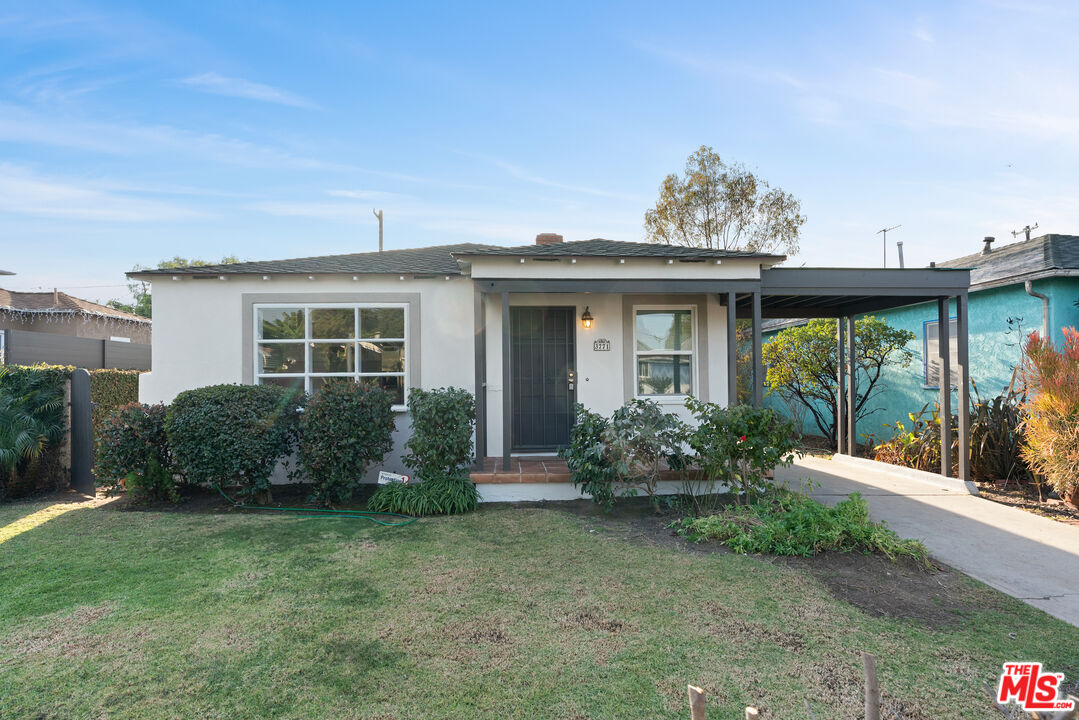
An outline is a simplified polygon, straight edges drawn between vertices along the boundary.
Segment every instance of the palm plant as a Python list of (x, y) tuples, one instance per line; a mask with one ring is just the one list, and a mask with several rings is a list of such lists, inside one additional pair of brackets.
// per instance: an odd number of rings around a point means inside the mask
[(23, 465), (39, 457), (46, 447), (62, 439), (65, 430), (63, 420), (63, 389), (32, 373), (15, 373), (6, 367), (0, 367), (0, 475), (11, 475)]

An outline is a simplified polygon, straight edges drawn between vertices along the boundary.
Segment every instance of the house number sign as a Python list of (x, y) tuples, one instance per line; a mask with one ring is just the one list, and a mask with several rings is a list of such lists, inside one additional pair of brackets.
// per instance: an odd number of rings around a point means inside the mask
[(595, 340), (593, 344), (593, 351), (610, 351), (611, 347), (610, 339), (601, 338)]

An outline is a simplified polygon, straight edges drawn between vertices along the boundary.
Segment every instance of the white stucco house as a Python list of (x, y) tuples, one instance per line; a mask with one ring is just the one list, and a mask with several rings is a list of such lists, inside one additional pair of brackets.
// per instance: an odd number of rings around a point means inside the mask
[(754, 400), (760, 403), (763, 375), (759, 363), (761, 317), (820, 316), (840, 317), (840, 326), (857, 312), (967, 294), (968, 270), (776, 269), (784, 256), (598, 239), (564, 243), (560, 235), (540, 234), (534, 244), (517, 247), (471, 244), (128, 273), (131, 277), (151, 282), (154, 301), (153, 369), (140, 380), (141, 402), (169, 402), (182, 390), (219, 383), (270, 383), (299, 386), (312, 393), (330, 376), (383, 385), (396, 394), (399, 415), (394, 450), (383, 469), (405, 471), (399, 456), (410, 426), (405, 406), (410, 388), (463, 387), (477, 396), (476, 478), (486, 499), (570, 497), (576, 494), (551, 456), (567, 441), (575, 402), (607, 414), (634, 397), (648, 397), (681, 414), (687, 394), (726, 405), (735, 394), (735, 317), (754, 318)]

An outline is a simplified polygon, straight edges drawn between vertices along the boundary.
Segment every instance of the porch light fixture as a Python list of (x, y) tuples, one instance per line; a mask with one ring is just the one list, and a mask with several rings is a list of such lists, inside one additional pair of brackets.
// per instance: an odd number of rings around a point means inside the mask
[(581, 317), (583, 325), (586, 329), (592, 327), (593, 322), (594, 318), (590, 312), (587, 305)]

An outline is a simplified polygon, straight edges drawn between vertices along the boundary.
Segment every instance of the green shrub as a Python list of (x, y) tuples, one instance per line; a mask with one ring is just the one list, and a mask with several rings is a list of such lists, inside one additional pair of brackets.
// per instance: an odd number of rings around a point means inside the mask
[(175, 501), (179, 499), (172, 473), (164, 423), (169, 409), (164, 404), (148, 405), (132, 403), (114, 410), (106, 419), (98, 431), (95, 443), (95, 472), (99, 484), (113, 491), (122, 486), (136, 500), (163, 499)]
[(475, 422), (475, 403), (472, 395), (465, 390), (451, 387), (427, 391), (418, 389), (409, 390), (408, 408), (412, 424), (412, 434), (405, 444), (406, 454), (403, 459), (419, 479), (455, 477), (466, 471), (473, 459), (473, 430)]
[(165, 425), (168, 444), (177, 470), (189, 481), (211, 485), (239, 485), (244, 496), (260, 494), (265, 501), (269, 494), (269, 480), (278, 460), (288, 455), (297, 441), (300, 402), (304, 394), (294, 389), (275, 386), (216, 385), (182, 392), (176, 397), (168, 411)]
[(698, 518), (686, 518), (671, 524), (678, 534), (693, 542), (718, 539), (736, 552), (781, 555), (810, 556), (828, 551), (878, 553), (890, 558), (909, 557), (927, 564), (928, 556), (925, 547), (917, 541), (900, 539), (885, 523), (871, 522), (866, 501), (857, 492), (831, 508), (801, 493), (781, 491), (748, 505), (733, 507), (722, 513)]
[(572, 476), (574, 485), (581, 488), (582, 492), (590, 494), (594, 502), (610, 506), (614, 500), (612, 484), (614, 477), (613, 469), (605, 454), (603, 434), (609, 423), (601, 414), (590, 411), (581, 404), (575, 404), (575, 422), (570, 433), (570, 443), (559, 451), (559, 456), (565, 459)]
[(778, 466), (789, 466), (797, 456), (800, 439), (792, 421), (784, 419), (773, 409), (741, 405), (728, 408), (689, 397), (685, 405), (694, 415), (697, 425), (687, 434), (687, 443), (694, 453), (693, 460), (713, 489), (718, 483), (730, 486), (740, 483), (745, 500), (749, 501), (766, 489), (765, 475)]
[(664, 462), (674, 466), (681, 466), (683, 462), (681, 447), (687, 431), (685, 424), (673, 413), (665, 413), (655, 401), (635, 399), (628, 402), (613, 413), (602, 434), (605, 458), (609, 462), (614, 482), (620, 495), (635, 496), (641, 490), (651, 499), (655, 511), (659, 510), (656, 494), (660, 474)]
[(348, 500), (372, 465), (381, 461), (393, 448), (392, 433), (394, 429), (393, 397), (380, 387), (357, 383), (347, 379), (324, 384), (308, 401), (301, 419), (301, 430), (297, 456), (303, 475), (312, 481), (315, 498), (325, 503)]
[(458, 514), (475, 510), (478, 505), (479, 495), (475, 486), (467, 477), (440, 477), (428, 479), (418, 483), (391, 482), (380, 486), (368, 502), (368, 509), (380, 512), (391, 512), (417, 516), (448, 514)]

